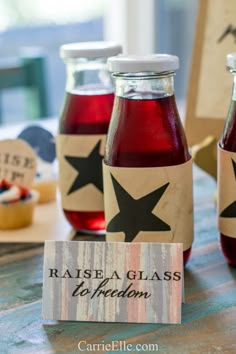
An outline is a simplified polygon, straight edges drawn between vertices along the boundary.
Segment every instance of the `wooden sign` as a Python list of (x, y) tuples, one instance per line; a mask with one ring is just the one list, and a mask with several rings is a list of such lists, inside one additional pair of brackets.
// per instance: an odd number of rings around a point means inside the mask
[(211, 135), (218, 139), (222, 132), (230, 101), (232, 86), (232, 75), (226, 71), (226, 54), (236, 51), (236, 0), (230, 0), (225, 1), (219, 0), (200, 0), (198, 16), (196, 28), (196, 36), (193, 50), (192, 63), (189, 85), (185, 125), (189, 144), (192, 145), (201, 142), (206, 136)]
[(36, 155), (31, 147), (25, 141), (18, 139), (8, 139), (0, 141), (0, 180), (4, 179), (11, 183), (30, 189), (35, 176), (37, 164)]
[(45, 241), (44, 267), (43, 300), (43, 318), (51, 320), (95, 321), (108, 322), (170, 323), (181, 323), (181, 317), (183, 262), (183, 249), (182, 244), (172, 243), (141, 243), (70, 241), (65, 242), (53, 241)]

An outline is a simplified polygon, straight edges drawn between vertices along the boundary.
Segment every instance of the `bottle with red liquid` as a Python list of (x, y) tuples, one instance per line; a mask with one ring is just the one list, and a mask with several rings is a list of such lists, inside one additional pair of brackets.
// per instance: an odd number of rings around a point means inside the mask
[(60, 119), (59, 132), (57, 139), (57, 152), (59, 164), (59, 185), (64, 213), (71, 225), (77, 230), (99, 231), (105, 229), (103, 194), (102, 169), (102, 161), (104, 152), (106, 136), (111, 115), (114, 98), (114, 92), (110, 75), (107, 69), (107, 57), (119, 54), (121, 50), (121, 46), (108, 42), (86, 42), (66, 44), (60, 47), (60, 55), (66, 65), (67, 76), (65, 97)]
[(236, 187), (236, 52), (227, 55), (227, 66), (233, 77), (233, 84), (232, 95), (227, 117), (222, 135), (218, 147), (218, 174), (217, 178), (218, 182), (218, 223), (220, 234), (220, 240), (222, 251), (228, 263), (233, 266), (236, 266), (236, 197), (235, 193)]
[(188, 149), (186, 138), (179, 116), (175, 100), (174, 89), (174, 79), (175, 71), (179, 65), (178, 57), (164, 54), (157, 54), (144, 57), (124, 56), (113, 57), (108, 59), (108, 66), (115, 80), (116, 89), (112, 117), (109, 128), (103, 166), (105, 213), (107, 233), (107, 241), (144, 242), (178, 242), (183, 243), (184, 257), (184, 264), (189, 259), (193, 237), (192, 162)]

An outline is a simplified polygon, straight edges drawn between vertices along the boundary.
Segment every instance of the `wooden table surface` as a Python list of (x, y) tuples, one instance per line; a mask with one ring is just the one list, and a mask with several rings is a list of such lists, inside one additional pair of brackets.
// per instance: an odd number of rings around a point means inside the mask
[[(159, 347), (158, 352), (165, 354), (195, 354), (236, 353), (236, 268), (228, 267), (219, 249), (216, 222), (216, 212), (213, 202), (213, 193), (215, 189), (215, 183), (203, 173), (195, 169), (194, 184), (195, 210), (195, 240), (191, 258), (185, 270), (185, 280), (186, 302), (183, 306), (182, 325), (130, 324), (115, 323), (61, 322), (41, 321), (42, 293), (43, 244), (1, 244), (0, 253), (0, 353), (22, 354), (43, 353), (41, 354), (60, 353), (70, 354), (79, 352), (78, 343), (83, 340), (89, 343), (108, 343), (119, 340), (134, 344), (141, 344), (156, 343)], [(104, 353), (104, 351), (89, 351), (96, 353)], [(144, 354), (145, 350), (139, 352)]]
[[(42, 301), (43, 244), (29, 243), (2, 243), (0, 249), (0, 354), (62, 353), (66, 354), (79, 353), (78, 345), (79, 341), (85, 341), (89, 344), (110, 343), (114, 341), (126, 341), (126, 344), (158, 344), (159, 348), (158, 353), (167, 354), (236, 354), (236, 268), (229, 267), (226, 263), (219, 248), (216, 221), (216, 212), (213, 201), (213, 195), (216, 187), (214, 181), (204, 173), (195, 168), (194, 173), (195, 232), (195, 239), (191, 258), (185, 270), (185, 302), (182, 313), (182, 325), (130, 324), (124, 324), (41, 321)], [(0, 139), (13, 134), (10, 128), (1, 129)], [(55, 132), (55, 119), (46, 123), (46, 127)], [(76, 239), (98, 239), (102, 240), (102, 236), (80, 236)], [(95, 351), (89, 353), (102, 353), (106, 351)], [(142, 351), (135, 351), (141, 353), (145, 353), (145, 345)], [(22, 125), (13, 129), (15, 133)], [(128, 353), (128, 351), (115, 351), (119, 353)]]

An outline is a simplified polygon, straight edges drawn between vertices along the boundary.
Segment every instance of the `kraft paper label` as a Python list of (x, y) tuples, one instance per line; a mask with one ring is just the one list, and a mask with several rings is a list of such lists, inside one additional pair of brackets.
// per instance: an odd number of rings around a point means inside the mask
[(25, 188), (30, 189), (35, 176), (37, 164), (36, 155), (34, 151), (29, 144), (22, 140), (18, 139), (9, 139), (0, 141), (0, 180), (4, 179), (13, 184), (18, 185)]
[(236, 238), (236, 153), (227, 151), (222, 149), (218, 146), (218, 224), (220, 232), (225, 235)]
[(144, 242), (183, 243), (183, 249), (186, 250), (191, 247), (193, 239), (193, 207), (192, 184), (192, 159), (187, 162), (179, 165), (166, 167), (142, 168), (132, 168), (112, 167), (103, 163), (104, 189), (104, 198), (107, 236), (107, 241)]
[(103, 155), (104, 155), (106, 135), (68, 135), (60, 134), (57, 138), (57, 153), (59, 164), (59, 184), (62, 200), (62, 206), (64, 209), (76, 211), (100, 211), (104, 210), (103, 195), (102, 164)]

